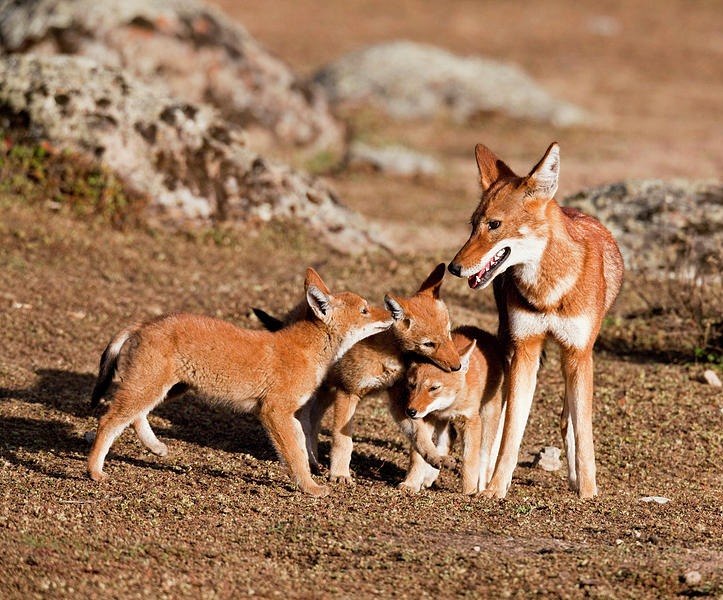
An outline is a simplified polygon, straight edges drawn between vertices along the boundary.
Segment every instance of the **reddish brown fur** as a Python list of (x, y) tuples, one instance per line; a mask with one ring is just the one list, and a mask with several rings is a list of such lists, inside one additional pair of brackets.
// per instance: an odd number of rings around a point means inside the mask
[[(412, 363), (407, 372), (408, 395), (403, 393), (401, 387), (394, 389), (397, 393), (392, 396), (392, 414), (410, 439), (410, 465), (407, 475), (400, 488), (415, 491), (433, 484), (442, 466), (452, 466), (455, 462), (447, 454), (446, 440), (453, 420), (461, 427), (463, 434), (462, 488), (463, 494), (472, 494), (484, 490), (491, 476), (499, 444), (498, 432), (502, 407), (502, 386), (504, 367), (504, 357), (495, 336), (474, 327), (460, 327), (453, 332), (452, 337), (464, 365), (459, 372), (444, 372), (431, 363)], [(443, 398), (444, 406), (439, 405)]]
[(486, 265), (499, 248), (510, 248), (507, 271), (494, 280), (495, 296), (500, 314), (500, 338), (505, 341), (510, 359), (505, 426), (497, 467), (488, 491), (491, 496), (504, 497), (510, 483), (529, 409), (543, 342), (549, 335), (560, 344), (566, 389), (561, 428), (568, 452), (569, 483), (583, 498), (597, 494), (592, 433), (592, 349), (604, 316), (616, 297), (622, 283), (623, 265), (619, 250), (610, 232), (595, 219), (573, 209), (561, 208), (553, 198), (559, 171), (559, 149), (554, 143), (527, 177), (518, 177), (486, 147), (478, 145), (476, 154), (483, 192), (481, 200), (472, 217), (473, 233), (449, 266), (458, 275), (470, 275), (471, 286), (479, 265)]
[[(410, 297), (387, 295), (386, 302), (398, 305), (404, 315), (398, 315), (390, 330), (368, 338), (357, 344), (334, 365), (319, 390), (315, 402), (310, 405), (308, 443), (310, 460), (316, 464), (318, 434), (322, 415), (332, 405), (333, 413), (330, 480), (340, 482), (351, 482), (350, 464), (353, 445), (353, 417), (359, 401), (370, 393), (387, 390), (404, 375), (403, 354), (407, 352), (425, 356), (446, 370), (459, 369), (459, 356), (450, 336), (450, 323), (448, 311), (440, 296), (440, 290), (445, 272), (444, 263), (435, 268), (421, 285), (416, 294)], [(299, 310), (294, 309), (291, 320), (298, 318)]]
[(121, 380), (107, 412), (100, 420), (97, 434), (88, 461), (90, 476), (97, 481), (105, 478), (102, 468), (105, 456), (113, 440), (131, 422), (144, 444), (158, 454), (164, 455), (168, 449), (154, 437), (146, 416), (178, 384), (190, 387), (216, 401), (227, 403), (236, 409), (257, 414), (280, 454), (303, 491), (317, 496), (326, 494), (328, 490), (312, 481), (306, 454), (303, 430), (295, 415), (305, 404), (345, 345), (389, 327), (392, 320), (385, 310), (369, 307), (364, 299), (346, 291), (333, 296), (313, 269), (308, 269), (305, 285), (310, 304), (314, 304), (307, 317), (278, 332), (242, 330), (229, 323), (208, 317), (185, 314), (168, 315), (122, 332), (108, 347), (115, 348)]

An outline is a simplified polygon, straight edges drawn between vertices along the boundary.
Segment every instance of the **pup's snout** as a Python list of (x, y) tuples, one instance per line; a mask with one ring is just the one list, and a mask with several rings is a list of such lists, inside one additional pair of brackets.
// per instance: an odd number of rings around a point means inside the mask
[(460, 370), (461, 368), (461, 364), (458, 364), (458, 365), (451, 367), (451, 371), (454, 372), (456, 372)]
[(453, 262), (449, 262), (448, 269), (450, 273), (458, 277), (460, 277), (461, 276), (462, 266)]
[(411, 408), (407, 408), (406, 413), (410, 418), (415, 418), (415, 417), (417, 414), (417, 410), (413, 408), (409, 407)]

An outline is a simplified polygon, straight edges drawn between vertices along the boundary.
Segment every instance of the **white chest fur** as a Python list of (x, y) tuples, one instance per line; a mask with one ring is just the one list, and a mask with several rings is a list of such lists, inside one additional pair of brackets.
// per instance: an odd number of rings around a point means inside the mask
[(522, 309), (515, 309), (510, 311), (509, 317), (510, 325), (510, 332), (513, 339), (520, 340), (541, 335), (550, 334), (559, 342), (565, 346), (583, 349), (589, 344), (593, 329), (593, 319), (585, 315), (573, 316), (561, 316), (554, 313), (532, 312)]

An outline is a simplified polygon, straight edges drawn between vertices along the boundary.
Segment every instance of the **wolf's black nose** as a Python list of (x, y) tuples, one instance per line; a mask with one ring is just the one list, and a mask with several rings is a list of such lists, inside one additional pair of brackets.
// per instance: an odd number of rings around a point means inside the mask
[(452, 262), (448, 264), (448, 269), (450, 273), (460, 278), (462, 269), (461, 265)]
[(417, 412), (416, 410), (412, 408), (408, 408), (406, 411), (407, 415), (411, 418), (413, 418), (416, 416)]

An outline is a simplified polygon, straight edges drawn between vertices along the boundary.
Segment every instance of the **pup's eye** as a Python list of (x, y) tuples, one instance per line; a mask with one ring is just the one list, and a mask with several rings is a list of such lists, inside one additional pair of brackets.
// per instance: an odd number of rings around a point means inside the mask
[(369, 314), (369, 310), (367, 306), (363, 306), (360, 310), (361, 314), (366, 315), (368, 315)]
[(496, 229), (501, 225), (501, 221), (497, 220), (492, 220), (488, 222), (488, 229), (491, 230)]
[(422, 343), (422, 346), (426, 348), (432, 348), (432, 350), (435, 346), (435, 343), (432, 341), (426, 341)]
[(440, 389), (441, 387), (441, 385), (437, 384), (435, 384), (429, 387), (429, 391), (436, 391)]

